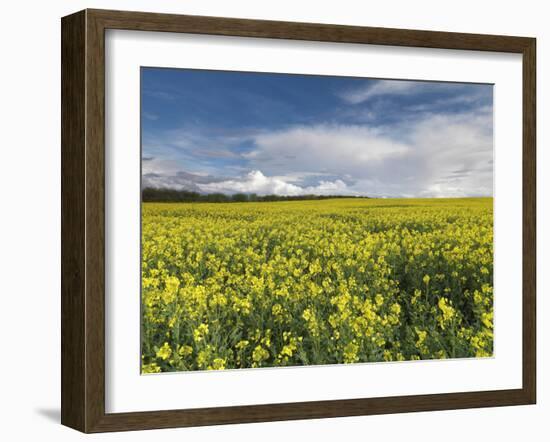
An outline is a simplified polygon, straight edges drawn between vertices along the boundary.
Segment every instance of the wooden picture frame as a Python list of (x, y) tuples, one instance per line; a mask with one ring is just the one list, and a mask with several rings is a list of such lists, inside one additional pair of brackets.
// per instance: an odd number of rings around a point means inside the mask
[[(84, 432), (99, 432), (332, 417), (530, 404), (536, 401), (536, 312), (535, 301), (536, 279), (536, 75), (535, 71), (536, 41), (532, 38), (302, 23), (99, 10), (86, 10), (62, 18), (62, 341), (62, 424)], [(501, 52), (521, 54), (523, 59), (523, 338), (523, 386), (519, 389), (274, 404), (107, 414), (105, 410), (105, 153), (105, 29), (153, 31), (330, 42)]]

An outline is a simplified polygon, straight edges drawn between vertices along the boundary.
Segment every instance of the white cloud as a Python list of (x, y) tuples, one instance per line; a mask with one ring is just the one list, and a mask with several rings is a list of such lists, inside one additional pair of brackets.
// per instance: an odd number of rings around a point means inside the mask
[(225, 193), (256, 193), (262, 195), (273, 194), (291, 196), (308, 194), (325, 195), (350, 194), (353, 192), (347, 190), (347, 186), (342, 180), (330, 181), (321, 181), (317, 186), (307, 186), (303, 187), (287, 182), (279, 177), (271, 177), (265, 176), (260, 170), (255, 170), (250, 172), (243, 177), (217, 182), (197, 184), (201, 191), (208, 193), (220, 192)]
[(431, 115), (414, 122), (407, 122), (383, 131), (369, 128), (365, 126), (321, 125), (307, 127), (301, 126), (255, 136), (256, 149), (247, 155), (250, 169), (261, 170), (266, 176), (281, 177), (283, 182), (306, 182), (316, 175), (325, 174), (334, 182), (338, 178), (348, 183), (344, 190), (350, 194), (360, 194), (374, 196), (448, 196), (491, 195), (493, 178), (492, 167), (492, 113), (486, 109), (473, 113), (446, 115)]
[(181, 166), (177, 162), (169, 160), (170, 159), (152, 157), (146, 161), (142, 161), (142, 175), (151, 174), (156, 174), (167, 175), (176, 174), (180, 169), (181, 171)]
[(376, 82), (365, 87), (347, 91), (341, 95), (343, 99), (352, 104), (356, 104), (361, 103), (375, 96), (388, 95), (405, 95), (417, 92), (423, 88), (426, 83), (415, 81), (382, 80), (381, 80)]
[(450, 196), (450, 197), (492, 195), (493, 191), (493, 147), (492, 114), (487, 112), (473, 114), (452, 116), (448, 115), (437, 115), (426, 119), (416, 126), (412, 136), (412, 142), (419, 148), (416, 160), (413, 164), (421, 161), (425, 163), (425, 172), (423, 188), (418, 191), (419, 196), (431, 197)]
[[(385, 127), (374, 128), (364, 125), (323, 124), (294, 126), (279, 130), (248, 133), (246, 140), (254, 146), (252, 151), (230, 155), (240, 157), (231, 164), (219, 163), (216, 159), (230, 156), (217, 154), (227, 149), (223, 139), (219, 138), (216, 148), (195, 146), (202, 154), (176, 161), (156, 158), (143, 162), (143, 174), (152, 174), (143, 181), (159, 187), (187, 188), (203, 192), (247, 193), (293, 195), (310, 194), (335, 194), (398, 197), (428, 197), (481, 196), (492, 195), (493, 181), (492, 161), (493, 157), (492, 108), (486, 107), (461, 114), (428, 114), (414, 121), (408, 120)], [(186, 139), (199, 140), (205, 136), (189, 131)], [(209, 162), (199, 162), (204, 157)]]
[(252, 168), (267, 169), (269, 175), (285, 175), (291, 170), (295, 171), (315, 173), (325, 173), (329, 170), (337, 170), (339, 174), (349, 173), (353, 175), (353, 170), (359, 170), (365, 166), (405, 155), (410, 147), (403, 143), (394, 140), (379, 130), (359, 125), (328, 125), (323, 124), (312, 126), (300, 126), (278, 131), (256, 135), (254, 139), (256, 149), (245, 155)]

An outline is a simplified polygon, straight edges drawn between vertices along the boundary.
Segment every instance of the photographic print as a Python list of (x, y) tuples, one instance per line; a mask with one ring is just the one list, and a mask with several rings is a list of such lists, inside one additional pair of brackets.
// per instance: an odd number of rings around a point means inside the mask
[(481, 84), (307, 75), (142, 67), (141, 72), (141, 305), (141, 370), (143, 374), (167, 372), (488, 357), (493, 356), (493, 85)]

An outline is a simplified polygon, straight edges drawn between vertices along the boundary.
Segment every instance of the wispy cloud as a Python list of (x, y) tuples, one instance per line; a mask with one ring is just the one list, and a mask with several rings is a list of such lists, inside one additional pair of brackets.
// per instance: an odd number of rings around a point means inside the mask
[[(456, 106), (475, 106), (491, 105), (492, 93), (490, 85), (469, 85), (461, 83), (447, 83), (427, 81), (383, 80), (365, 82), (361, 87), (345, 90), (338, 95), (349, 104), (355, 105), (371, 101), (375, 98), (382, 99), (404, 100), (404, 111), (419, 111), (434, 110), (446, 112)], [(368, 112), (374, 112), (370, 108)]]
[(490, 103), (491, 95), (487, 94), (486, 90), (481, 89), (473, 93), (467, 93), (460, 95), (449, 96), (437, 99), (433, 99), (423, 103), (410, 105), (405, 106), (405, 110), (414, 112), (419, 111), (429, 111), (433, 112), (437, 111), (445, 113), (445, 111), (454, 106), (472, 106), (476, 112), (483, 111), (492, 111), (492, 105), (487, 103)]
[(159, 90), (154, 90), (146, 89), (142, 92), (146, 95), (157, 99), (166, 100), (174, 100), (177, 94)]
[(157, 121), (159, 118), (159, 116), (153, 113), (144, 111), (143, 113), (142, 111), (142, 116), (146, 119), (152, 121)]
[(366, 86), (342, 92), (341, 97), (348, 102), (352, 104), (356, 104), (364, 102), (376, 96), (389, 95), (406, 95), (414, 93), (418, 93), (425, 90), (427, 84), (422, 82), (416, 81), (386, 80), (380, 80), (375, 82), (369, 82)]

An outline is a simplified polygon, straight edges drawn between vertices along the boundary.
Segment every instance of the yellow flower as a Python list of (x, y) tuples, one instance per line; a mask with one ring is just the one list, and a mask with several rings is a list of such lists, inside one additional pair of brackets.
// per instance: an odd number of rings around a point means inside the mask
[(417, 347), (421, 346), (424, 342), (427, 336), (427, 332), (423, 330), (416, 328), (416, 332), (418, 336), (418, 339), (416, 343)]
[(172, 350), (168, 343), (166, 341), (161, 348), (157, 351), (156, 356), (161, 359), (166, 360), (172, 355)]
[(246, 348), (249, 345), (249, 341), (247, 340), (240, 340), (235, 346), (236, 349), (238, 350), (242, 350)]
[(184, 345), (180, 347), (177, 353), (183, 357), (185, 357), (190, 355), (193, 353), (193, 349), (191, 346), (187, 345)]
[(455, 314), (455, 309), (451, 306), (449, 301), (445, 298), (440, 298), (438, 302), (438, 306), (441, 311), (442, 315), (440, 317), (439, 322), (442, 329), (445, 329), (445, 325), (452, 320)]
[(393, 305), (392, 303), (391, 309), (390, 307), (391, 312), (395, 314), (395, 315), (399, 315), (401, 311), (401, 307), (398, 303), (394, 303)]
[(278, 304), (274, 304), (272, 308), (272, 315), (277, 316), (278, 316), (282, 315), (283, 311), (283, 307), (280, 304), (276, 303)]
[(359, 346), (354, 342), (349, 342), (344, 348), (343, 352), (344, 362), (345, 363), (353, 363), (358, 361), (358, 357), (357, 355), (359, 348)]
[(212, 365), (208, 367), (208, 369), (213, 370), (224, 370), (226, 365), (226, 360), (222, 358), (216, 358), (212, 361)]
[(201, 324), (195, 329), (193, 333), (193, 337), (195, 342), (199, 342), (202, 341), (209, 331), (209, 329), (208, 325), (203, 323), (204, 324)]
[(481, 317), (482, 322), (485, 326), (486, 327), (492, 329), (493, 327), (493, 312), (484, 312)]
[(154, 362), (153, 363), (147, 364), (143, 364), (142, 367), (142, 373), (144, 374), (159, 373), (161, 372), (161, 368)]
[(255, 348), (252, 355), (252, 358), (254, 362), (258, 363), (269, 358), (269, 352), (261, 346), (259, 345), (255, 347)]
[(485, 357), (493, 353), (493, 202), (492, 198), (452, 199), (391, 199), (339, 198), (304, 201), (229, 203), (143, 203), (142, 208), (142, 372), (243, 368), (370, 361), (430, 359), (448, 357)]

